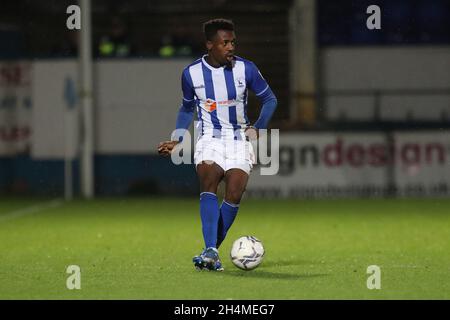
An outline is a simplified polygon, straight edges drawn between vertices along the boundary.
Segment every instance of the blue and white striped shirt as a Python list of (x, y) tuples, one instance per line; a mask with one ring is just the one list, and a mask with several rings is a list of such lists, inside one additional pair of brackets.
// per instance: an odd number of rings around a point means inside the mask
[[(227, 138), (242, 139), (244, 129), (250, 124), (247, 115), (248, 89), (252, 90), (263, 102), (268, 99), (275, 98), (269, 86), (253, 62), (236, 56), (231, 66), (213, 67), (206, 62), (205, 55), (185, 68), (182, 74), (183, 108), (191, 112), (196, 106), (199, 123), (199, 135), (206, 135), (218, 138)], [(180, 125), (177, 120), (177, 130)]]

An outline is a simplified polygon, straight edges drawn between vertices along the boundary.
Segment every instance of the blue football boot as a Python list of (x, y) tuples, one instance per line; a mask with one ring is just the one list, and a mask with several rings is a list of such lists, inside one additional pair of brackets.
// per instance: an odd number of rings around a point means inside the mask
[(219, 254), (217, 249), (213, 247), (206, 248), (202, 255), (203, 260), (206, 264), (206, 268), (211, 271), (223, 271), (224, 269), (219, 258)]
[(206, 263), (203, 259), (203, 254), (205, 251), (204, 249), (203, 251), (200, 255), (194, 256), (192, 262), (193, 260), (194, 266), (195, 268), (200, 271), (206, 268)]
[(210, 247), (205, 249), (204, 249), (202, 253), (199, 255), (194, 257), (193, 260), (194, 265), (197, 270), (201, 270), (206, 269), (212, 271), (222, 271), (224, 270), (219, 258), (218, 251), (216, 248)]
[(209, 270), (214, 271), (224, 271), (224, 269), (220, 260), (219, 258)]

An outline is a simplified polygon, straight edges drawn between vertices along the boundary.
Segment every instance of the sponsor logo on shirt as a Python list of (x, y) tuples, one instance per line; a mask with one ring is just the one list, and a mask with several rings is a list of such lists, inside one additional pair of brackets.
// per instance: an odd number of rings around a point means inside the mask
[(205, 109), (209, 112), (211, 112), (217, 109), (218, 106), (223, 107), (229, 107), (234, 106), (239, 102), (236, 100), (230, 100), (216, 101), (212, 99), (208, 98), (205, 102)]
[(205, 109), (209, 112), (213, 112), (215, 109), (216, 111), (217, 105), (216, 101), (213, 100), (208, 98), (207, 100), (206, 98), (205, 105)]

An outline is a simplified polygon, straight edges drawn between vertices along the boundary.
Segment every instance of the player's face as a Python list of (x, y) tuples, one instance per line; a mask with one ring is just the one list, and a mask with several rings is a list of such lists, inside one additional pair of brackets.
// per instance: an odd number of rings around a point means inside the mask
[(209, 51), (213, 58), (222, 65), (229, 64), (231, 63), (234, 57), (236, 41), (236, 37), (234, 31), (223, 30), (219, 30), (213, 40), (207, 42), (207, 47)]

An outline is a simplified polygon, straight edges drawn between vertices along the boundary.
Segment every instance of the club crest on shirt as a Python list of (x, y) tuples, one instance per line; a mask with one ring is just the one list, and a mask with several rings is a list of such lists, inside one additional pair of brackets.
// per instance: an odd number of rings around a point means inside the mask
[(237, 87), (243, 87), (245, 86), (245, 82), (243, 78), (239, 78), (235, 81), (237, 82)]
[(206, 98), (205, 105), (205, 109), (209, 112), (213, 112), (215, 109), (216, 111), (217, 105), (216, 101), (209, 98), (207, 100)]

